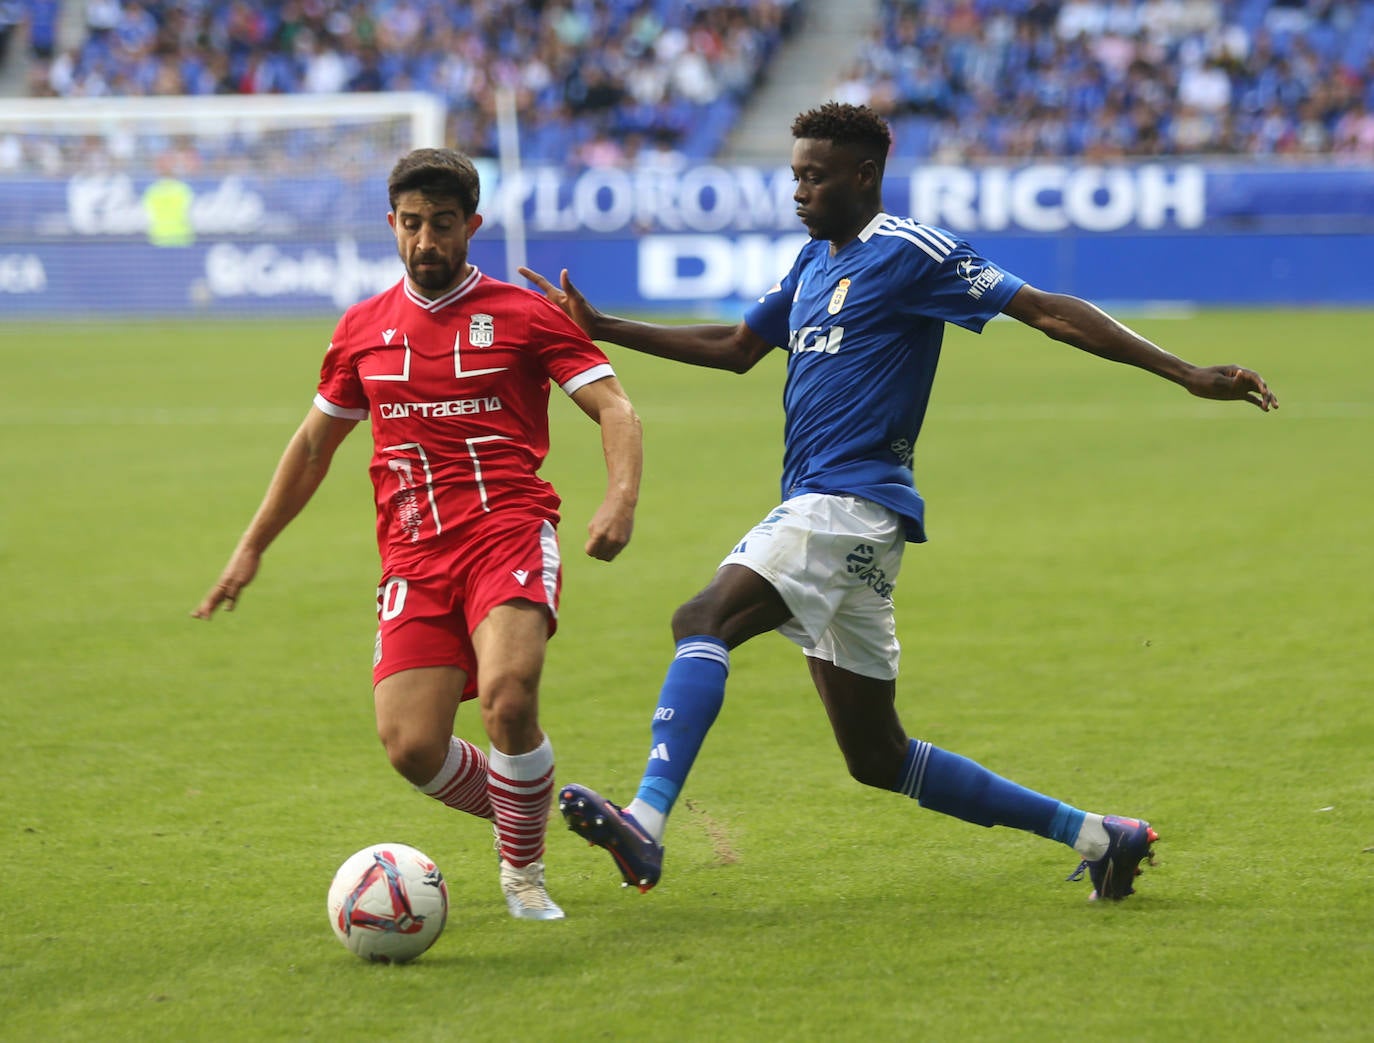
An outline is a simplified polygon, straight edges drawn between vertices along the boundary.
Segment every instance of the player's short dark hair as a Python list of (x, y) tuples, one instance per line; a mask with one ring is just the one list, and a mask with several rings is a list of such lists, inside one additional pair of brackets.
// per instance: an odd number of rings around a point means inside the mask
[(399, 195), (411, 191), (417, 191), (429, 198), (456, 198), (467, 217), (475, 214), (480, 200), (480, 180), (476, 167), (468, 156), (454, 149), (442, 148), (420, 148), (400, 157), (388, 177), (389, 203), (394, 212)]
[(794, 139), (814, 139), (828, 141), (836, 145), (852, 147), (865, 157), (873, 159), (881, 172), (892, 144), (892, 137), (887, 122), (869, 107), (835, 102), (828, 102), (796, 116), (791, 128)]

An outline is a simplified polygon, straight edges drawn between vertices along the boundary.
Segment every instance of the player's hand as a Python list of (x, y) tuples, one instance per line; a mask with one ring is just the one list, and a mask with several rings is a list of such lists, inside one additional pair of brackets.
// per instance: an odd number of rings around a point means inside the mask
[(241, 591), (256, 575), (260, 562), (260, 554), (238, 548), (218, 580), (201, 602), (190, 614), (194, 618), (208, 620), (219, 607), (223, 606), (226, 611), (233, 611)]
[(1278, 403), (1276, 397), (1259, 374), (1251, 370), (1235, 365), (1222, 365), (1197, 368), (1186, 386), (1190, 393), (1198, 397), (1217, 400), (1246, 400), (1266, 412), (1277, 409)]
[(521, 275), (532, 283), (551, 301), (557, 306), (586, 333), (590, 336), (600, 314), (573, 284), (566, 268), (560, 271), (560, 287), (556, 287), (544, 277), (531, 269), (522, 266), (517, 269)]
[(585, 546), (586, 555), (602, 561), (612, 561), (629, 542), (633, 531), (633, 511), (618, 507), (609, 503), (603, 503), (593, 517), (588, 526), (589, 537)]

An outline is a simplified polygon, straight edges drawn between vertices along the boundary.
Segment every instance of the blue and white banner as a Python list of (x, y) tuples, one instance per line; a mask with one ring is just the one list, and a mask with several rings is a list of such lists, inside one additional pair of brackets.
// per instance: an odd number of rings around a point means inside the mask
[[(1111, 303), (1169, 300), (1214, 304), (1363, 304), (1374, 299), (1374, 169), (1349, 166), (1256, 167), (1182, 163), (1105, 166), (1042, 163), (1011, 167), (926, 167), (890, 172), (884, 187), (885, 208), (962, 234), (987, 256), (1036, 285)], [(393, 283), (401, 271), (386, 222), (386, 185), (334, 176), (146, 179), (110, 174), (64, 178), (0, 177), (0, 316), (236, 312), (280, 314), (334, 312)], [(591, 299), (608, 308), (649, 312), (711, 311), (734, 314), (784, 273), (805, 237), (794, 215), (790, 170), (707, 164), (676, 171), (590, 170), (574, 176), (554, 168), (534, 168), (505, 183), (484, 169), (483, 227), (472, 244), (472, 261), (496, 277), (508, 277), (507, 232), (521, 232), (527, 264), (552, 276), (565, 266)]]

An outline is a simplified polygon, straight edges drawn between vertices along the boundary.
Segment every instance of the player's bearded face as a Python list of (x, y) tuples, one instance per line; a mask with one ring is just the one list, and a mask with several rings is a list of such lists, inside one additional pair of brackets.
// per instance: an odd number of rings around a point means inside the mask
[(432, 199), (417, 192), (407, 192), (398, 197), (395, 209), (388, 218), (396, 236), (398, 252), (412, 285), (428, 297), (440, 296), (466, 276), (469, 238), (483, 221), (479, 215), (466, 215), (457, 200), (444, 198)]

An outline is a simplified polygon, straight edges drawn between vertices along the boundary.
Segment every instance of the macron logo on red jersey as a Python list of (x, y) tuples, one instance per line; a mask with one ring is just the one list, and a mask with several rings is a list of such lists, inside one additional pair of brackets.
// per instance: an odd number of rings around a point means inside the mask
[[(411, 359), (411, 350), (407, 336), (403, 334), (402, 338), (404, 347), (404, 353), (401, 372), (389, 374), (378, 374), (364, 375), (364, 380), (407, 382), (409, 379)], [(389, 347), (397, 329), (393, 328), (382, 331), (382, 336), (385, 344)]]

